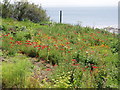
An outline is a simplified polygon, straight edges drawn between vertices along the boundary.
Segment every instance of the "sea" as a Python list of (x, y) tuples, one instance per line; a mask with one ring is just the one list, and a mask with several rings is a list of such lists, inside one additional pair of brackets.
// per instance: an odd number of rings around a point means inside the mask
[(98, 28), (111, 27), (117, 28), (118, 26), (118, 7), (44, 7), (44, 10), (45, 8), (47, 15), (51, 18), (49, 19), (53, 22), (55, 22), (59, 23), (60, 21), (60, 11), (62, 11), (62, 23), (74, 25), (77, 25), (86, 26)]

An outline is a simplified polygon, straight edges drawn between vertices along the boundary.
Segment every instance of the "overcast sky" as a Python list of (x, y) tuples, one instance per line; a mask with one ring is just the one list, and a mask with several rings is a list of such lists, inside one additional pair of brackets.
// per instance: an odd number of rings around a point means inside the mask
[[(77, 7), (80, 6), (78, 7), (82, 6), (86, 6), (84, 7), (91, 6), (91, 7), (98, 6), (118, 6), (118, 1), (120, 0), (28, 0), (26, 1), (37, 3), (35, 4), (40, 4), (44, 7), (62, 7), (60, 6), (65, 7), (74, 7), (75, 6)], [(18, 0), (16, 1), (21, 1), (19, 0)], [(15, 0), (11, 0), (13, 1)]]

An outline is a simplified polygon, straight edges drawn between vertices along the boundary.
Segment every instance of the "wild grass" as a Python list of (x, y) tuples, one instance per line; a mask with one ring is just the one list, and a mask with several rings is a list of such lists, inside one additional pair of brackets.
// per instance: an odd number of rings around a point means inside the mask
[[(53, 74), (48, 78), (52, 81), (50, 82), (42, 81), (45, 83), (42, 83), (34, 78), (30, 77), (31, 78), (27, 78), (30, 83), (28, 83), (29, 88), (30, 87), (57, 88), (62, 88), (60, 87), (67, 88), (117, 88), (118, 86), (118, 78), (119, 80), (118, 73), (118, 50), (119, 52), (118, 45), (118, 38), (117, 40), (118, 35), (116, 34), (110, 33), (108, 32), (97, 28), (95, 29), (88, 27), (74, 26), (66, 24), (52, 24), (51, 26), (45, 25), (41, 25), (38, 23), (34, 23), (27, 21), (20, 21), (22, 22), (15, 21), (11, 19), (3, 19), (2, 18), (3, 22), (1, 26), (2, 30), (2, 36), (1, 34), (2, 42), (2, 46), (3, 54), (4, 56), (13, 57), (18, 53), (24, 54), (28, 57), (37, 58), (39, 63), (42, 59), (43, 60), (47, 63), (51, 64), (54, 68), (49, 68)], [(3, 78), (4, 83), (6, 86), (4, 87), (11, 87), (15, 85), (17, 85), (17, 87), (25, 87), (22, 83), (26, 76), (29, 69), (24, 69), (31, 66), (32, 65), (26, 64), (29, 62), (22, 60), (16, 60), (16, 63), (7, 62), (3, 62), (3, 74), (5, 75)], [(8, 78), (9, 72), (10, 71), (11, 72), (9, 77)], [(7, 83), (6, 79), (10, 82), (11, 83)], [(31, 82), (32, 79), (35, 82)], [(10, 81), (13, 80), (13, 83)], [(22, 74), (20, 73), (25, 72)]]
[(25, 88), (26, 82), (27, 81), (26, 78), (30, 76), (31, 72), (31, 68), (32, 66), (31, 62), (26, 59), (26, 57), (21, 57), (17, 58), (19, 57), (17, 56), (13, 58), (9, 58), (10, 60), (11, 61), (3, 62), (2, 65), (2, 85), (5, 89), (5, 87), (8, 88)]

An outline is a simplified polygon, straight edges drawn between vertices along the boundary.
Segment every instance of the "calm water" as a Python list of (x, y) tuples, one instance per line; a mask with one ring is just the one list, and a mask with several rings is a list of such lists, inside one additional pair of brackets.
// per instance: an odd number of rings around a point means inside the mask
[(74, 24), (78, 24), (78, 23), (82, 25), (83, 26), (99, 27), (100, 28), (108, 26), (117, 27), (118, 23), (118, 8), (116, 7), (47, 7), (43, 9), (46, 9), (47, 13), (51, 18), (51, 20), (55, 22), (59, 22), (59, 11), (62, 10), (63, 12), (63, 23)]

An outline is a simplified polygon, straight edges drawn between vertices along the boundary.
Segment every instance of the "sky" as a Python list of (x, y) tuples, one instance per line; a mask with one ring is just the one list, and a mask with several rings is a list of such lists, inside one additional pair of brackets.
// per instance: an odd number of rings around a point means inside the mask
[[(107, 6), (118, 6), (118, 1), (120, 0), (28, 0), (26, 1), (32, 2), (36, 4), (40, 4), (44, 7), (62, 7), (60, 6), (65, 7), (91, 7), (102, 6), (100, 7)], [(19, 1), (21, 0), (17, 0), (15, 1)], [(13, 1), (15, 0), (10, 0)], [(27, 0), (22, 0), (25, 1)]]

